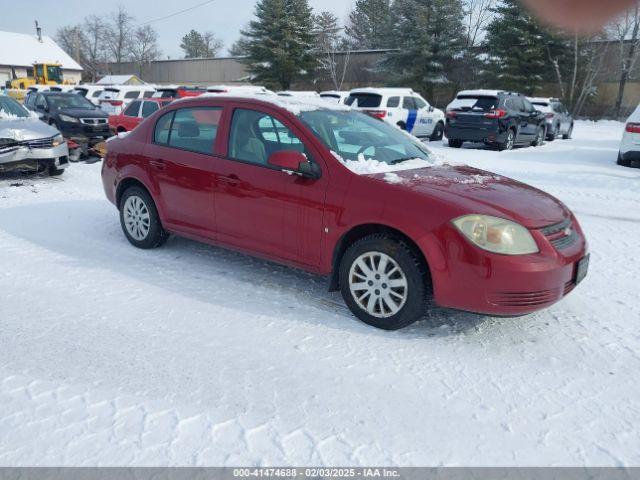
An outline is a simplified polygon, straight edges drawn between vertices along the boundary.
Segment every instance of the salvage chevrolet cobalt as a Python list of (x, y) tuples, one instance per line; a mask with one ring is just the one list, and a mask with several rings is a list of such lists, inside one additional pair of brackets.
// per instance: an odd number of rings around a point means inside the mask
[(331, 290), (340, 290), (348, 307), (362, 322), (391, 331), (405, 327), (420, 319), (434, 305), (490, 315), (517, 316), (540, 310), (562, 299), (586, 277), (589, 260), (587, 243), (577, 219), (560, 201), (539, 190), (507, 178), (465, 166), (448, 165), (436, 159), (422, 143), (388, 123), (342, 105), (332, 105), (320, 99), (207, 95), (178, 101), (148, 117), (127, 137), (110, 139), (102, 173), (107, 198), (118, 208), (125, 237), (137, 248), (161, 247), (171, 233), (228, 248), (328, 276)]

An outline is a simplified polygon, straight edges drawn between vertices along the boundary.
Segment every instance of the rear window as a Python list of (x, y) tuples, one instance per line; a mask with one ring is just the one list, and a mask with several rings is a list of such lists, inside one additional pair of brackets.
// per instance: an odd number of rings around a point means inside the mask
[(387, 102), (387, 107), (390, 108), (398, 108), (400, 103), (400, 97), (398, 96), (394, 97), (390, 97)]
[(553, 112), (552, 108), (548, 103), (544, 102), (533, 102), (534, 107), (538, 110), (542, 112)]
[(125, 99), (135, 99), (139, 97), (140, 93), (139, 91), (128, 91), (130, 92), (126, 92), (124, 96)]
[(494, 110), (498, 108), (499, 100), (497, 97), (485, 96), (458, 96), (448, 107), (449, 110), (471, 111), (481, 111), (485, 112)]
[(356, 93), (349, 96), (345, 103), (350, 106), (364, 108), (376, 108), (380, 107), (382, 100), (382, 96), (377, 94), (361, 93)]

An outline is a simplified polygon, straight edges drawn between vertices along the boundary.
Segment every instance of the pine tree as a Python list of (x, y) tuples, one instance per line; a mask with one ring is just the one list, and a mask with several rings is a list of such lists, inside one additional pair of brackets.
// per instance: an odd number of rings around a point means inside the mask
[(195, 30), (191, 30), (190, 32), (183, 37), (181, 42), (180, 47), (185, 53), (185, 58), (200, 58), (204, 57), (205, 48), (205, 42), (201, 34)]
[(486, 45), (489, 55), (487, 69), (491, 82), (498, 88), (513, 90), (531, 95), (541, 88), (548, 71), (548, 57), (547, 46), (551, 41), (548, 33), (542, 30), (537, 22), (517, 0), (504, 0), (493, 10), (495, 15), (487, 29)]
[(451, 83), (450, 73), (455, 60), (460, 54), (464, 46), (463, 8), (460, 0), (395, 0), (392, 9), (392, 17), (394, 36), (393, 46), (398, 50), (389, 54), (382, 65), (395, 79), (425, 92), (429, 97), (433, 97), (433, 90), (436, 85), (445, 85)]
[(355, 7), (349, 15), (349, 19), (345, 31), (353, 49), (379, 49), (388, 48), (390, 41), (391, 24), (390, 19), (390, 4), (389, 0), (356, 0)]
[(311, 74), (315, 68), (317, 63), (314, 50), (315, 42), (312, 11), (307, 0), (259, 0), (255, 8), (255, 20), (251, 21), (248, 28), (242, 32), (244, 38), (242, 44), (246, 52), (246, 57), (243, 61), (247, 64), (254, 81), (269, 86), (278, 86), (283, 89), (289, 89), (292, 83)]

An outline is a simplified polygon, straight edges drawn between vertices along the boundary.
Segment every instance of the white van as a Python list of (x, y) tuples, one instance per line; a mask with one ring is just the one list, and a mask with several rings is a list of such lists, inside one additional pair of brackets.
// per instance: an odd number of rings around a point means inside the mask
[(351, 92), (343, 91), (324, 91), (320, 93), (320, 97), (332, 103), (339, 104), (344, 104)]
[(404, 130), (418, 137), (427, 137), (431, 140), (442, 140), (444, 132), (445, 118), (444, 112), (431, 106), (425, 99), (411, 89), (407, 88), (362, 88), (352, 90), (345, 103), (353, 108), (364, 111), (370, 115), (383, 120)]
[(74, 87), (74, 91), (79, 94), (83, 96), (94, 104), (100, 106), (99, 98), (103, 91), (104, 91), (105, 87), (100, 85), (95, 85), (83, 84)]
[(119, 115), (132, 101), (152, 97), (155, 91), (154, 87), (146, 85), (116, 85), (106, 87), (98, 98), (101, 109), (110, 115)]

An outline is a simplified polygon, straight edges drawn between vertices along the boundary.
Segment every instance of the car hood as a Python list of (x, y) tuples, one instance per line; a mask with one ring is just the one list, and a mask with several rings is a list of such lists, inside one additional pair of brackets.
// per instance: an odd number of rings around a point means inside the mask
[(108, 118), (108, 114), (98, 108), (91, 110), (87, 109), (69, 108), (64, 108), (56, 111), (55, 114), (61, 114), (70, 116), (76, 118)]
[(462, 214), (482, 214), (491, 215), (515, 221), (528, 228), (536, 229), (559, 223), (570, 216), (570, 212), (559, 200), (540, 190), (507, 177), (466, 166), (436, 166), (428, 168), (400, 171), (389, 174), (375, 175), (388, 182), (426, 196), (439, 198), (456, 205)]
[(39, 139), (52, 137), (59, 133), (58, 130), (37, 119), (31, 118), (26, 118), (22, 119), (4, 119), (0, 120), (0, 139), (10, 139), (19, 141)]

